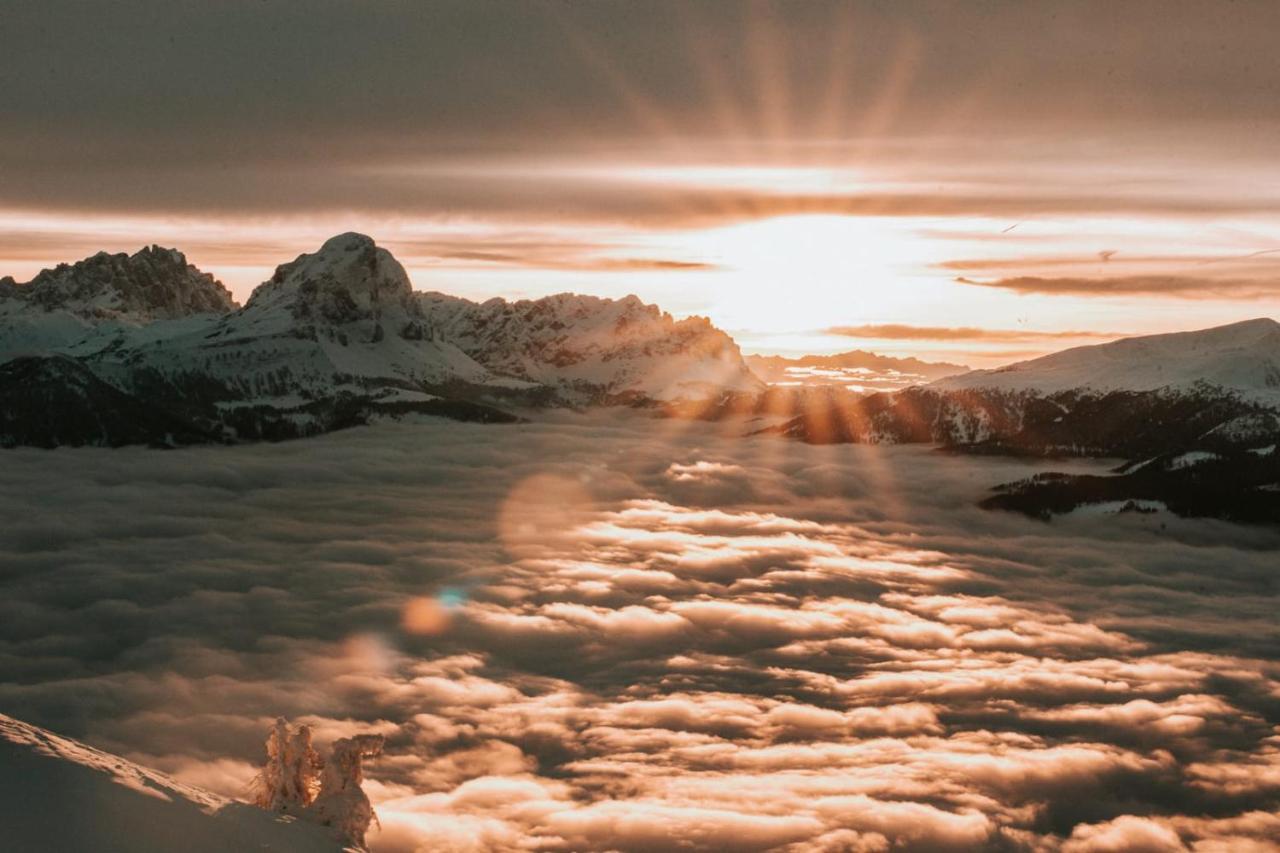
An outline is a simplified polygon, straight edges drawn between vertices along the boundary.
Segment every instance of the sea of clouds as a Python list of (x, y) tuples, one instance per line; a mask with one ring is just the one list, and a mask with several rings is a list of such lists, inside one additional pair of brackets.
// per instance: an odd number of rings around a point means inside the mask
[(1265, 850), (1280, 841), (1280, 533), (1159, 516), (1069, 517), (1048, 524), (973, 506), (990, 486), (1043, 469), (1045, 464), (952, 456), (917, 447), (809, 446), (767, 437), (728, 438), (712, 425), (598, 414), (501, 427), (434, 421), (363, 428), (301, 442), (180, 450), (7, 450), (0, 458), (0, 711), (104, 747), (221, 792), (243, 794), (275, 716), (312, 723), (321, 743), (356, 731), (385, 733), (388, 754), (370, 764), (366, 785), (382, 821), (370, 839), (375, 852), (494, 851)]

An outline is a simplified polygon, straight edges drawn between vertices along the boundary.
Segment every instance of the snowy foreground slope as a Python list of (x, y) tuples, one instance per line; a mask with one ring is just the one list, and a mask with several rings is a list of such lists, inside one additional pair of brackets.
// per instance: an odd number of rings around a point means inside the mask
[(339, 853), (343, 849), (323, 828), (278, 815), (179, 782), (159, 772), (0, 714), (0, 849), (22, 853), (229, 853), (233, 851), (262, 851), (266, 853)]

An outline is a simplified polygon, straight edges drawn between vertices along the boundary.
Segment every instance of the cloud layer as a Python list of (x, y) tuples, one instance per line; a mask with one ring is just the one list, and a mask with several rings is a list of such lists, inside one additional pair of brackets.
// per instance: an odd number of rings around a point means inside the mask
[[(7, 121), (0, 147), (0, 207), (87, 211), (283, 213), (341, 210), (659, 220), (669, 222), (747, 217), (792, 212), (981, 212), (1017, 217), (1044, 210), (1276, 211), (1273, 194), (1249, 179), (1186, 196), (1141, 173), (1119, 182), (1108, 167), (1140, 143), (1147, 165), (1190, 154), (1195, 163), (1254, 160), (1252, 176), (1265, 176), (1279, 128), (1271, 110), (1278, 79), (1270, 37), (1280, 19), (1271, 3), (1236, 3), (1208, 19), (1196, 2), (1024, 3), (993, 11), (949, 3), (901, 4), (679, 2), (524, 5), (516, 9), (449, 0), (427, 4), (321, 0), (306, 5), (233, 1), (216, 4), (123, 0), (101, 8), (72, 0), (48, 0), (9, 8), (0, 35), (0, 109)], [(689, 193), (657, 182), (639, 192), (565, 173), (564, 166), (673, 161), (707, 164), (884, 164), (923, 178), (909, 192), (833, 186), (802, 193)], [(1031, 190), (1013, 188), (1008, 174), (1053, 161), (1047, 147), (1092, 155), (1100, 139), (1108, 151), (1103, 171), (1085, 170)]]
[(985, 280), (963, 277), (955, 279), (960, 283), (1027, 293), (1058, 295), (1109, 296), (1168, 296), (1187, 299), (1261, 299), (1274, 298), (1280, 291), (1280, 280), (1269, 278), (1217, 278), (1181, 275), (1134, 275), (1110, 277), (1055, 277), (1023, 276)]
[(306, 442), (159, 453), (145, 450), (7, 451), (0, 491), (0, 710), (161, 767), (187, 780), (234, 793), (248, 779), (270, 721), (279, 713), (312, 722), (322, 742), (360, 730), (386, 734), (389, 749), (367, 772), (383, 823), (375, 851), (596, 850), (1184, 850), (1261, 849), (1280, 834), (1280, 639), (1271, 580), (1277, 534), (1208, 522), (1158, 518), (1066, 519), (1048, 525), (972, 507), (986, 487), (1030, 471), (1019, 461), (948, 458), (918, 448), (812, 447), (767, 439), (725, 439), (714, 427), (603, 416), (503, 427), (430, 422), (355, 430)]

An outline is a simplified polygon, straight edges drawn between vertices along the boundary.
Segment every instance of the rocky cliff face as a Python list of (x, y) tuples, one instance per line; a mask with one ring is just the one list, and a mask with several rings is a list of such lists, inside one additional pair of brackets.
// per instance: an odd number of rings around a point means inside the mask
[(255, 290), (237, 322), (246, 325), (274, 322), (283, 327), (311, 327), (328, 333), (343, 330), (366, 341), (375, 342), (390, 334), (415, 340), (422, 337), (422, 314), (403, 266), (385, 249), (378, 247), (371, 238), (359, 234), (347, 233), (328, 239), (316, 253), (303, 255), (277, 268), (272, 278)]
[(197, 376), (226, 386), (228, 398), (259, 403), (282, 399), (313, 400), (340, 395), (426, 395), (428, 387), (455, 382), (485, 384), (492, 375), (454, 346), (429, 334), (405, 271), (392, 255), (361, 234), (343, 234), (326, 241), (320, 249), (279, 267), (271, 278), (256, 290), (243, 309), (224, 316), (214, 326), (195, 335), (176, 336), (151, 347), (123, 348), (104, 360), (103, 367), (126, 379), (142, 370), (181, 386)]
[(185, 317), (195, 314), (226, 314), (236, 307), (229, 291), (213, 277), (188, 263), (184, 255), (176, 250), (150, 246), (131, 255), (100, 253), (73, 264), (62, 264), (40, 273), (28, 283), (20, 285), (9, 279), (0, 281), (0, 300), (9, 301), (8, 312), (29, 308), (45, 312), (62, 311), (87, 319), (120, 319), (139, 323)]
[(433, 292), (420, 297), (430, 327), (495, 373), (553, 387), (576, 399), (622, 400), (699, 398), (725, 391), (756, 392), (764, 388), (744, 362), (735, 341), (704, 318), (696, 317), (678, 320), (633, 296), (618, 300), (571, 294), (513, 302), (494, 298), (481, 304)]

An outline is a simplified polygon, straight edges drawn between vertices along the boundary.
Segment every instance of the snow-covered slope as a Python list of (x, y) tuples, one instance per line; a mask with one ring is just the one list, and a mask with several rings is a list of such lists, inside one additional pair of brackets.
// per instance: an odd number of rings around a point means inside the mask
[(726, 391), (760, 391), (764, 384), (748, 369), (734, 340), (702, 317), (693, 317), (678, 321), (654, 305), (647, 305), (634, 295), (618, 300), (571, 294), (560, 294), (536, 300), (509, 301), (494, 298), (481, 304), (438, 293), (425, 293), (419, 297), (429, 324), (447, 339), (494, 372), (557, 388), (564, 393), (591, 399), (644, 398), (662, 400), (702, 397)]
[(100, 253), (84, 260), (44, 270), (26, 284), (15, 284), (11, 278), (0, 279), (0, 360), (18, 356), (65, 351), (74, 346), (91, 349), (100, 348), (125, 340), (144, 325), (195, 319), (206, 323), (236, 308), (230, 294), (217, 280), (188, 263), (182, 252), (151, 245), (131, 255)]
[(102, 381), (80, 361), (63, 355), (21, 357), (0, 363), (0, 447), (25, 446), (54, 447), (65, 445), (116, 446), (130, 444), (149, 444), (163, 446), (208, 442), (220, 438), (220, 433), (206, 429)]
[(1225, 389), (1261, 403), (1280, 404), (1280, 324), (1266, 317), (1203, 330), (1123, 339), (1100, 345), (1072, 348), (1052, 355), (991, 370), (975, 371), (933, 382), (929, 387), (937, 390), (982, 389), (1035, 392), (1045, 394), (1077, 389), (1100, 391), (1150, 391), (1166, 389), (1176, 392), (1193, 392), (1206, 386)]
[(10, 717), (0, 714), (0, 849), (25, 853), (222, 853), (234, 851), (262, 851), (266, 853), (338, 853), (343, 848), (323, 828), (271, 813), (179, 782), (166, 775)]

